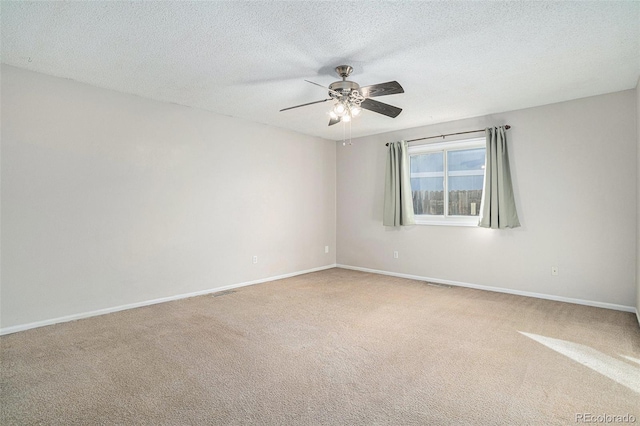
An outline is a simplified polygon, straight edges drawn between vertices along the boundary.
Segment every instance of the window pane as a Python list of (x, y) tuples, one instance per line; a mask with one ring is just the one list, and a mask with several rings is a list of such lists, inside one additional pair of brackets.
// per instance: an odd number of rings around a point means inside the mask
[(444, 215), (444, 204), (443, 197), (444, 193), (443, 188), (443, 177), (437, 178), (432, 178), (412, 178), (411, 181), (414, 209), (414, 213), (420, 215)]
[(484, 170), (485, 160), (485, 148), (479, 148), (475, 149), (448, 151), (447, 163), (449, 172), (453, 171), (474, 170), (479, 171)]
[(478, 149), (449, 151), (447, 154), (448, 174), (448, 214), (458, 216), (478, 216), (480, 212), (480, 204), (482, 196), (483, 183), (484, 179), (485, 149), (482, 148)]
[(411, 173), (422, 172), (443, 172), (444, 168), (443, 163), (443, 153), (441, 152), (427, 154), (413, 155), (410, 157), (411, 161)]
[(411, 161), (410, 167), (411, 171), (411, 183), (414, 209), (414, 213), (420, 215), (444, 215), (444, 152), (438, 152), (436, 153), (414, 155), (410, 157)]

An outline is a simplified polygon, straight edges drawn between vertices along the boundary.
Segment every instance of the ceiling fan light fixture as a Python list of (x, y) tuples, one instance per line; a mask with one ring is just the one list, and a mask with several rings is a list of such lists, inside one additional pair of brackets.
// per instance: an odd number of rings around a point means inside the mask
[(338, 116), (332, 109), (329, 113), (330, 118), (336, 120), (338, 119)]
[(351, 116), (355, 116), (354, 117), (359, 115), (361, 111), (361, 107), (360, 107), (356, 105), (354, 107), (353, 105), (350, 109)]
[(350, 122), (351, 120), (351, 116), (348, 114), (346, 114), (341, 117), (341, 121), (346, 122)]
[(344, 104), (340, 102), (336, 103), (333, 109), (333, 111), (336, 115), (340, 116), (344, 115), (347, 110)]

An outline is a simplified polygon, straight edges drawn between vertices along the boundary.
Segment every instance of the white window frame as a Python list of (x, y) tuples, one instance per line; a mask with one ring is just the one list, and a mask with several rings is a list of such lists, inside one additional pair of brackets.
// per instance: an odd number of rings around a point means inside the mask
[[(433, 143), (408, 146), (408, 152), (409, 156), (436, 153), (443, 153), (443, 165), (444, 215), (415, 215), (415, 223), (419, 225), (470, 226), (477, 226), (480, 218), (479, 216), (462, 216), (448, 215), (448, 191), (447, 152), (451, 151), (484, 148), (486, 148), (486, 138), (478, 138), (459, 140), (454, 141)], [(460, 175), (477, 174), (463, 171), (450, 173), (451, 176)], [(410, 177), (417, 177), (416, 173), (412, 173)], [(478, 210), (482, 207), (478, 205)], [(422, 176), (426, 173), (420, 173)]]

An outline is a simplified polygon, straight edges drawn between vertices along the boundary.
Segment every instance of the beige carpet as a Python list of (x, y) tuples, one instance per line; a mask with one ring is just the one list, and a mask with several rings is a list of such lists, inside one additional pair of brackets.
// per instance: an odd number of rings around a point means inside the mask
[(264, 425), (443, 425), (447, 424), (530, 425), (576, 424), (576, 415), (634, 415), (640, 424), (640, 330), (634, 314), (470, 289), (439, 287), (416, 281), (338, 269), (333, 269), (227, 292), (156, 305), (0, 337), (2, 367), (0, 404), (2, 425), (184, 424), (199, 425), (259, 424)]

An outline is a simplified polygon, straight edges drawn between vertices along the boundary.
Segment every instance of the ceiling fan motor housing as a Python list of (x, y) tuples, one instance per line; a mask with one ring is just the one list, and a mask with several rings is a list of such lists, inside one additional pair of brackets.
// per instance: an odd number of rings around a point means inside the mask
[(332, 92), (337, 92), (343, 95), (347, 95), (348, 96), (350, 92), (355, 91), (359, 91), (360, 87), (357, 83), (350, 81), (339, 81), (332, 83), (329, 87), (330, 90), (329, 95), (333, 98), (337, 98), (337, 95)]

